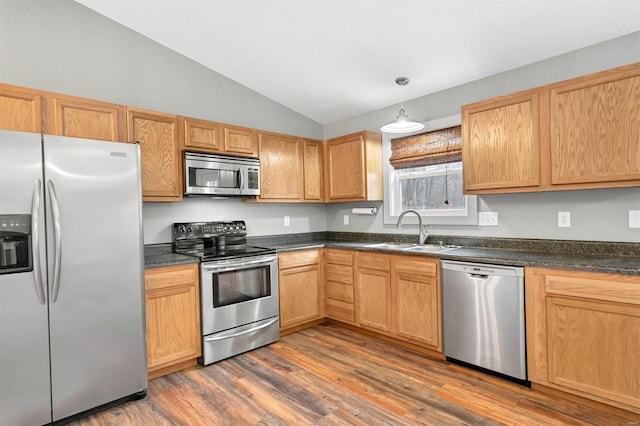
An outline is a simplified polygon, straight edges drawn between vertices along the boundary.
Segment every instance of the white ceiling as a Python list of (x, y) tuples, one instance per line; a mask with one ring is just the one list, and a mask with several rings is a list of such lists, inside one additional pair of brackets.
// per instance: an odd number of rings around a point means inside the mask
[[(400, 99), (408, 100), (640, 30), (640, 0), (116, 0), (75, 0), (177, 52), (322, 124), (327, 124), (398, 103)], [(394, 81), (397, 76), (407, 76), (412, 80), (408, 86), (398, 87)]]

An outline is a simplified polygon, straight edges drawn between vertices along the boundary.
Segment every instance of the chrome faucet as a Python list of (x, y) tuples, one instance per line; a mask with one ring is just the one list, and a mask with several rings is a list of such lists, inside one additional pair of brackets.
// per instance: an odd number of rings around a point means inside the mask
[(414, 213), (418, 217), (419, 223), (419, 244), (424, 244), (428, 237), (427, 224), (423, 225), (422, 219), (419, 213), (415, 210), (409, 209), (401, 213), (398, 219), (396, 226), (398, 228), (402, 228), (402, 220), (404, 216), (408, 213)]

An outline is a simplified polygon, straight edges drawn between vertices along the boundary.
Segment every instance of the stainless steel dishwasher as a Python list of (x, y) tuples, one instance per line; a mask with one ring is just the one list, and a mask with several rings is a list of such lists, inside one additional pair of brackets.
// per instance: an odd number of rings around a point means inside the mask
[(449, 261), (441, 261), (442, 279), (443, 345), (445, 355), (449, 361), (458, 361), (492, 371), (527, 383), (524, 306), (524, 289), (523, 268), (485, 264)]

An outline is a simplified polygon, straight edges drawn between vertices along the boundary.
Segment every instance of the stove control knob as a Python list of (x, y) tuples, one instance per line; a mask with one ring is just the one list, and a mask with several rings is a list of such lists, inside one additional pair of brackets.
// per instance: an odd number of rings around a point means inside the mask
[(192, 231), (192, 229), (189, 225), (186, 229), (187, 234), (188, 233), (191, 233)]
[(184, 225), (179, 225), (177, 228), (177, 233), (180, 234), (184, 234), (186, 229)]
[(227, 224), (228, 225), (224, 225), (224, 231), (227, 232), (231, 230), (231, 225)]

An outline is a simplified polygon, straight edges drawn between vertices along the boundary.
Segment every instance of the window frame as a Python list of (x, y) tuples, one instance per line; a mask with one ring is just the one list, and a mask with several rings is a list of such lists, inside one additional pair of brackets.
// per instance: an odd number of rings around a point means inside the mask
[[(388, 134), (383, 134), (383, 161), (384, 199), (383, 203), (384, 209), (384, 218), (383, 223), (386, 225), (396, 224), (400, 213), (399, 206), (392, 207), (392, 203), (398, 202), (397, 196), (395, 196), (393, 188), (395, 175), (395, 169), (391, 165), (389, 159), (391, 155), (391, 136)], [(434, 215), (430, 214), (421, 214), (424, 223), (428, 225), (477, 225), (478, 221), (477, 217), (478, 207), (477, 195), (465, 195), (466, 203), (466, 215), (438, 214)], [(425, 129), (412, 134), (422, 133), (426, 131), (432, 131), (439, 130), (458, 125), (461, 123), (461, 114), (451, 116), (426, 122)], [(406, 215), (403, 220), (403, 224), (418, 224), (418, 218), (413, 215)], [(409, 132), (406, 136), (412, 135)]]

